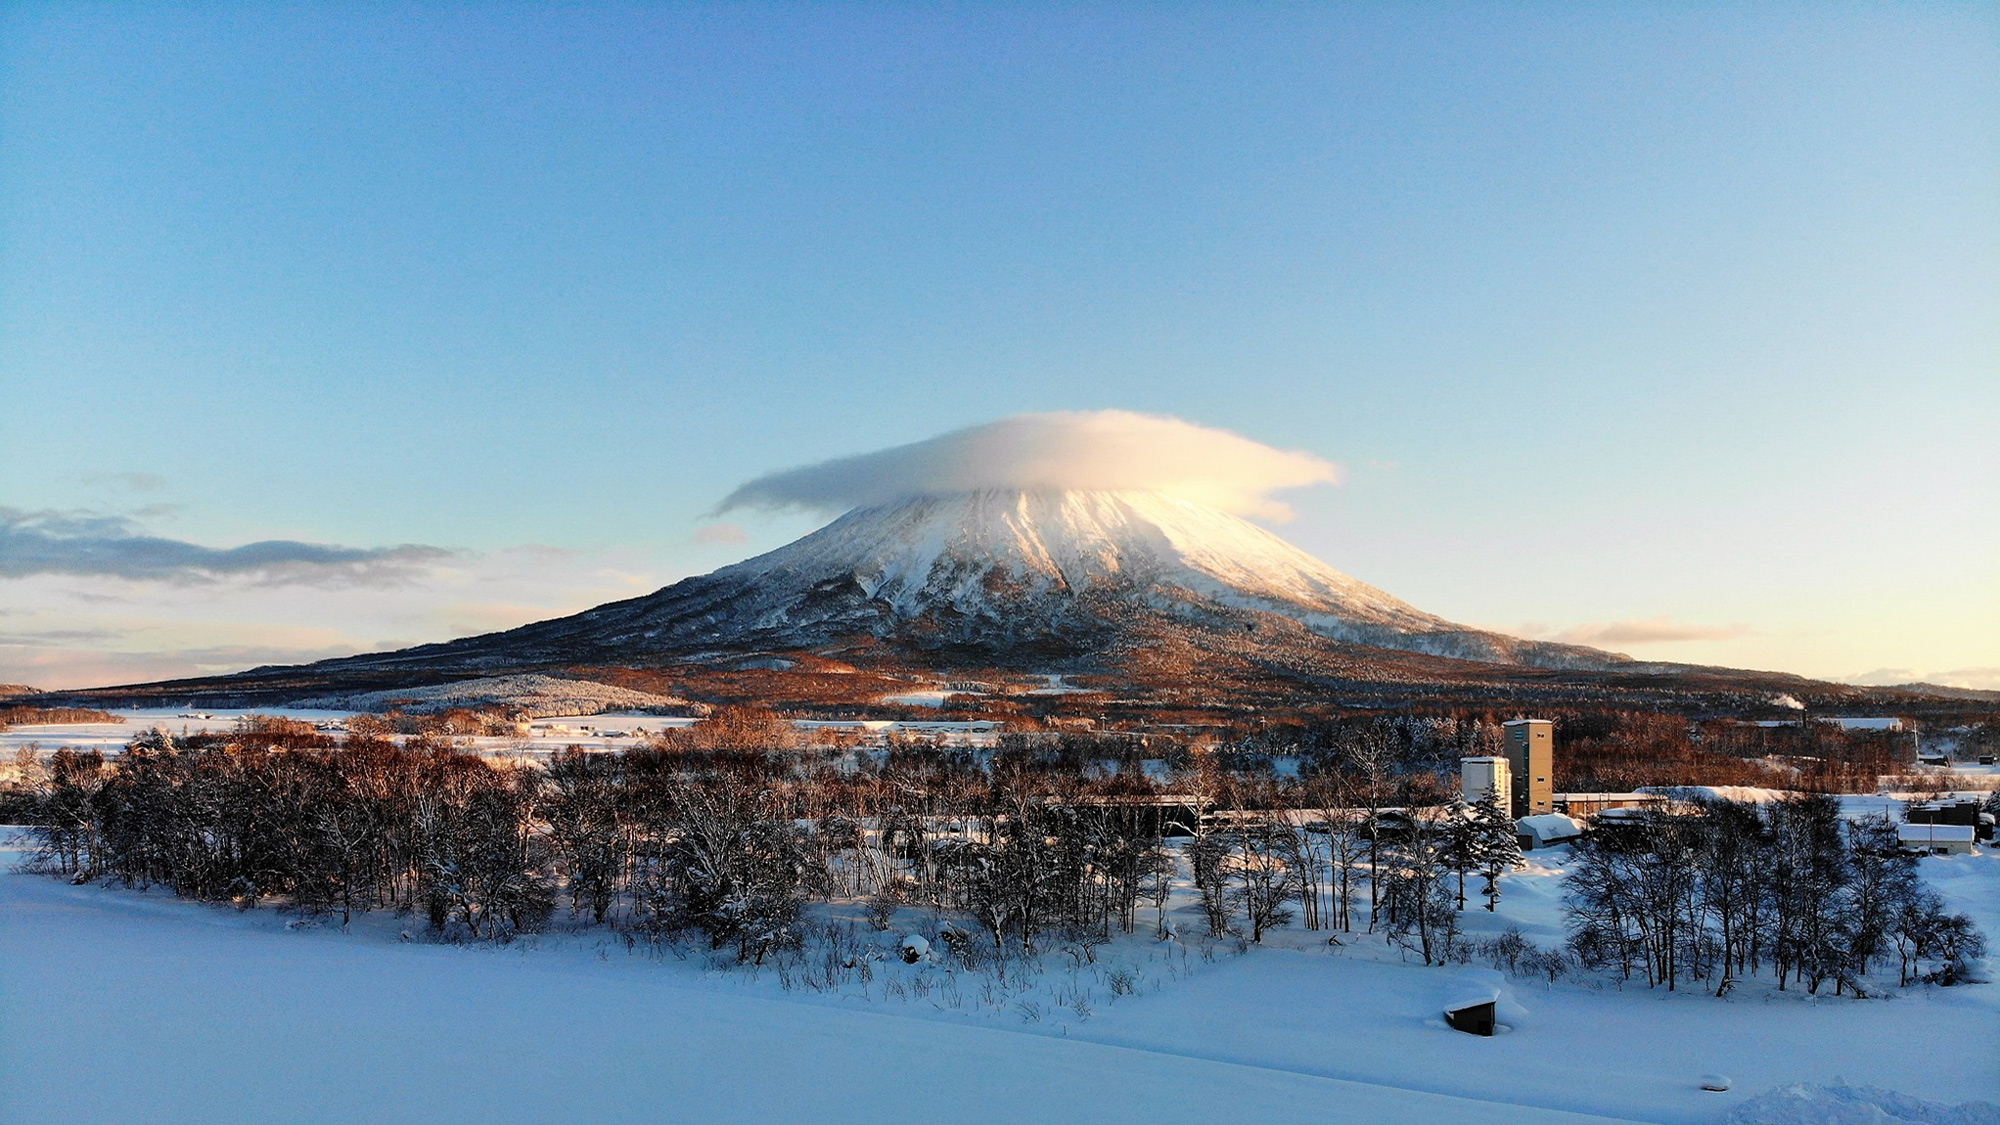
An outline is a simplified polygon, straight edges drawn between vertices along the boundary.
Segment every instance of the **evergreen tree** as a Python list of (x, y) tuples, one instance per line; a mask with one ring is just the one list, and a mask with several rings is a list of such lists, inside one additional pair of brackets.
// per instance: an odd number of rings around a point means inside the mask
[(1500, 875), (1524, 864), (1524, 858), (1520, 849), (1514, 819), (1499, 806), (1497, 794), (1489, 790), (1472, 808), (1468, 822), (1469, 851), (1472, 863), (1485, 880), (1484, 894), (1489, 912), (1495, 912), (1501, 895), (1498, 880)]

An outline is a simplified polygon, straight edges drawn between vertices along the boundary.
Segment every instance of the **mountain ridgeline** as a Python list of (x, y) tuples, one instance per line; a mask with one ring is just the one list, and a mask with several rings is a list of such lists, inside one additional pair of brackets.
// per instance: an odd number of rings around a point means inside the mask
[(549, 673), (701, 698), (718, 676), (739, 678), (706, 695), (846, 715), (892, 689), (862, 685), (992, 672), (1090, 677), (1105, 704), (1155, 715), (1173, 709), (1239, 714), (1454, 701), (1490, 706), (1571, 702), (1734, 712), (1768, 709), (1783, 694), (1821, 707), (1876, 706), (1931, 697), (1897, 689), (1860, 689), (1781, 674), (1644, 662), (1586, 647), (1530, 641), (1452, 623), (1341, 573), (1247, 520), (1173, 496), (1137, 491), (982, 491), (917, 496), (854, 510), (786, 546), (647, 595), (515, 629), (443, 643), (204, 679), (67, 693), (93, 702), (155, 699), (266, 704), (517, 673)]
[(561, 663), (613, 663), (836, 647), (860, 638), (985, 664), (1109, 662), (1166, 634), (1194, 644), (1226, 634), (1233, 649), (1262, 632), (1281, 645), (1304, 633), (1332, 642), (1471, 661), (1545, 668), (1598, 669), (1633, 666), (1627, 658), (1591, 649), (1521, 640), (1448, 622), (1333, 569), (1254, 524), (1223, 512), (1153, 492), (978, 492), (919, 497), (857, 510), (784, 547), (641, 597), (500, 633), (396, 652), (327, 662), (322, 667), (401, 665), (466, 671)]

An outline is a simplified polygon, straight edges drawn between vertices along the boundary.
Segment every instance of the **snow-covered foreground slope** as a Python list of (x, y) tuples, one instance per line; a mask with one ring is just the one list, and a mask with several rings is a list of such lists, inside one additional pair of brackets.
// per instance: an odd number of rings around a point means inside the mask
[[(773, 979), (702, 972), (695, 963), (635, 956), (598, 935), (504, 948), (398, 944), (394, 920), (372, 915), (350, 931), (286, 928), (285, 918), (10, 873), (0, 874), (0, 1118), (9, 1121), (433, 1121), (672, 1120), (1521, 1122), (1707, 1120), (1770, 1088), (1801, 1082), (1876, 1084), (1942, 1103), (2000, 1096), (1990, 1039), (2000, 1024), (1994, 986), (1911, 991), (1887, 1002), (1821, 1002), (1512, 985), (1531, 1015), (1514, 1033), (1484, 1040), (1443, 1030), (1435, 1015), (1455, 973), (1303, 949), (1226, 954), (1154, 989), (1103, 1004), (1086, 1020), (972, 1014), (882, 998), (880, 984), (908, 967), (886, 964), (873, 999), (781, 991)], [(2000, 856), (1926, 861), (1927, 876), (1990, 931), (2000, 908)], [(1529, 926), (1548, 903), (1547, 871), (1509, 882)], [(1721, 1069), (1737, 1081), (1728, 1095), (1699, 1092), (1699, 1075)]]
[[(710, 988), (667, 965), (428, 946), (381, 946), (328, 934), (294, 934), (211, 908), (10, 874), (1, 877), (0, 992), (0, 1115), (10, 1121), (122, 1122), (419, 1121), (1132, 1121), (1183, 1119), (1508, 1122), (1522, 1120), (1517, 1107), (1184, 1055), (759, 997), (736, 987)], [(1593, 1117), (1537, 1113), (1536, 1120), (1585, 1123)]]

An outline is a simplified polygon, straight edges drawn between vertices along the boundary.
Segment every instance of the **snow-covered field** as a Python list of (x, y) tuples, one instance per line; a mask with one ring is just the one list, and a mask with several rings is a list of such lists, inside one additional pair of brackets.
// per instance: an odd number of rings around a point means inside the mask
[[(981, 986), (936, 964), (878, 963), (872, 980), (825, 992), (784, 983), (775, 971), (714, 970), (697, 950), (665, 955), (599, 930), (546, 934), (505, 947), (454, 947), (400, 939), (408, 920), (366, 915), (345, 932), (267, 909), (243, 912), (118, 889), (79, 887), (11, 870), (0, 876), (0, 1110), (7, 1121), (805, 1120), (1515, 1122), (1712, 1120), (1764, 1092), (1798, 1083), (1876, 1085), (1935, 1102), (2000, 1101), (2000, 985), (1918, 988), (1863, 1002), (1743, 988), (1728, 999), (1614, 986), (1509, 982), (1526, 1015), (1511, 1033), (1486, 1040), (1446, 1030), (1437, 1011), (1465, 970), (1421, 968), (1365, 937), (1331, 951), (1321, 936), (1292, 930), (1247, 953), (1131, 937), (1101, 951), (1094, 967), (1054, 954), (1002, 1005), (947, 1001)], [(1466, 912), (1485, 932), (1516, 923), (1532, 938), (1554, 940), (1563, 848), (1507, 880), (1501, 915)], [(1923, 860), (1924, 876), (1991, 935), (2000, 931), (2000, 854)], [(1782, 1120), (1898, 1120), (1840, 1116), (1832, 1096), (1809, 1091)], [(1709, 1071), (1735, 1080), (1727, 1094), (1698, 1089)], [(1123, 996), (1101, 987), (1113, 972), (1136, 982)]]
[[(1870, 1002), (1806, 997), (1750, 982), (1725, 999), (1594, 982), (1508, 982), (1525, 1015), (1508, 1034), (1484, 1040), (1446, 1030), (1438, 1010), (1466, 970), (1425, 968), (1366, 935), (1331, 950), (1321, 933), (1279, 929), (1264, 949), (1149, 940), (1149, 922), (1082, 964), (1054, 950), (1038, 968), (1017, 969), (994, 999), (991, 978), (885, 957), (867, 981), (816, 991), (772, 969), (720, 971), (697, 950), (659, 951), (598, 929), (542, 934), (506, 947), (430, 945), (412, 920), (368, 914), (345, 931), (266, 908), (248, 912), (16, 873), (6, 851), (0, 876), (0, 1121), (348, 1121), (629, 1119), (874, 1121), (927, 1119), (1145, 1121), (1211, 1116), (1263, 1121), (1707, 1121), (1742, 1110), (1761, 1094), (1814, 1083), (1755, 1102), (1751, 1121), (2000, 1122), (2000, 1110), (1949, 1118), (1879, 1117), (1883, 1099), (1822, 1088), (1875, 1085), (1937, 1103), (2000, 1099), (2000, 984), (1908, 989)], [(1561, 942), (1560, 882), (1569, 851), (1556, 847), (1506, 879), (1500, 914), (1468, 909), (1464, 923), (1476, 939), (1513, 926), (1544, 947)], [(116, 750), (141, 729), (228, 730), (243, 712), (138, 712), (124, 723), (26, 727), (0, 732), (0, 750), (67, 745)], [(573, 743), (610, 750), (684, 719), (624, 714), (537, 722), (529, 738), (472, 740), (483, 751), (540, 753)], [(2000, 852), (1922, 860), (1925, 878), (1993, 938), (2000, 938)], [(991, 724), (877, 722), (851, 725), (991, 740)], [(1899, 809), (1887, 796), (1845, 797), (1848, 815)], [(1178, 933), (1200, 931), (1193, 905), (1180, 902)], [(1728, 1093), (1701, 1091), (1703, 1074), (1730, 1075)], [(337, 722), (350, 713), (289, 711), (292, 718)], [(896, 921), (910, 931), (936, 922), (908, 909)], [(889, 954), (901, 934), (862, 932)]]
[[(19, 750), (32, 746), (44, 754), (62, 747), (117, 753), (137, 734), (155, 727), (176, 735), (233, 729), (239, 719), (249, 715), (276, 715), (317, 723), (342, 723), (358, 712), (290, 707), (279, 709), (220, 709), (196, 712), (173, 709), (129, 709), (118, 712), (125, 722), (20, 725), (0, 730), (0, 757), (11, 759)], [(573, 745), (589, 750), (615, 750), (633, 747), (647, 734), (692, 725), (692, 718), (621, 712), (535, 719), (525, 737), (460, 737), (453, 741), (486, 754), (524, 753), (536, 757)], [(801, 720), (793, 723), (804, 734), (823, 729), (851, 731), (866, 737), (881, 737), (892, 733), (935, 738), (958, 745), (992, 746), (1001, 724), (991, 720)]]
[(439, 712), (455, 707), (506, 706), (536, 717), (593, 714), (615, 709), (630, 710), (688, 708), (688, 701), (591, 681), (532, 674), (482, 678), (410, 689), (356, 693), (302, 702), (304, 708), (336, 708), (380, 712), (396, 708), (413, 713)]
[(931, 689), (881, 696), (881, 702), (907, 706), (941, 708), (948, 697), (955, 693), (947, 689)]
[[(24, 724), (0, 731), (0, 752), (10, 757), (23, 747), (33, 746), (46, 753), (60, 747), (118, 752), (136, 735), (154, 727), (178, 736), (209, 731), (221, 732), (233, 729), (241, 718), (254, 715), (273, 715), (315, 723), (345, 723), (359, 711), (288, 707), (276, 709), (218, 709), (198, 711), (171, 709), (128, 709), (117, 712), (123, 723)], [(614, 712), (534, 721), (527, 737), (460, 737), (457, 742), (486, 753), (500, 753), (518, 749), (542, 754), (573, 744), (589, 749), (620, 749), (636, 745), (643, 733), (693, 724), (693, 718)]]
[[(881, 696), (881, 702), (903, 705), (940, 708), (951, 695), (968, 693), (961, 689), (941, 688)], [(1040, 674), (1044, 685), (1017, 692), (1021, 695), (1031, 697), (1044, 697), (1074, 694), (1092, 694), (1094, 690), (1069, 684), (1061, 674)], [(992, 694), (985, 691), (973, 691), (969, 694)]]

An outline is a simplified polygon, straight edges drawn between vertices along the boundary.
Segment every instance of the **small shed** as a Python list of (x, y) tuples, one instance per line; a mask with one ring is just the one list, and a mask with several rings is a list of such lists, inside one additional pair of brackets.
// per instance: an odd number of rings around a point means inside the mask
[(1520, 848), (1524, 852), (1572, 841), (1582, 836), (1584, 832), (1583, 824), (1569, 816), (1557, 813), (1547, 813), (1522, 818), (1517, 823), (1517, 836)]
[(1447, 1023), (1454, 1030), (1491, 1038), (1495, 1033), (1497, 1000), (1489, 999), (1462, 1005), (1456, 1008), (1447, 1008), (1444, 1013)]
[(1918, 823), (1906, 823), (1898, 827), (1899, 841), (1902, 847), (1939, 855), (1971, 854), (1974, 845), (1976, 828), (1969, 825)]
[(1518, 1027), (1527, 1019), (1527, 1011), (1513, 1000), (1507, 989), (1505, 977), (1497, 971), (1482, 969), (1464, 969), (1449, 980), (1439, 998), (1446, 1025), (1456, 1031), (1487, 1037)]

